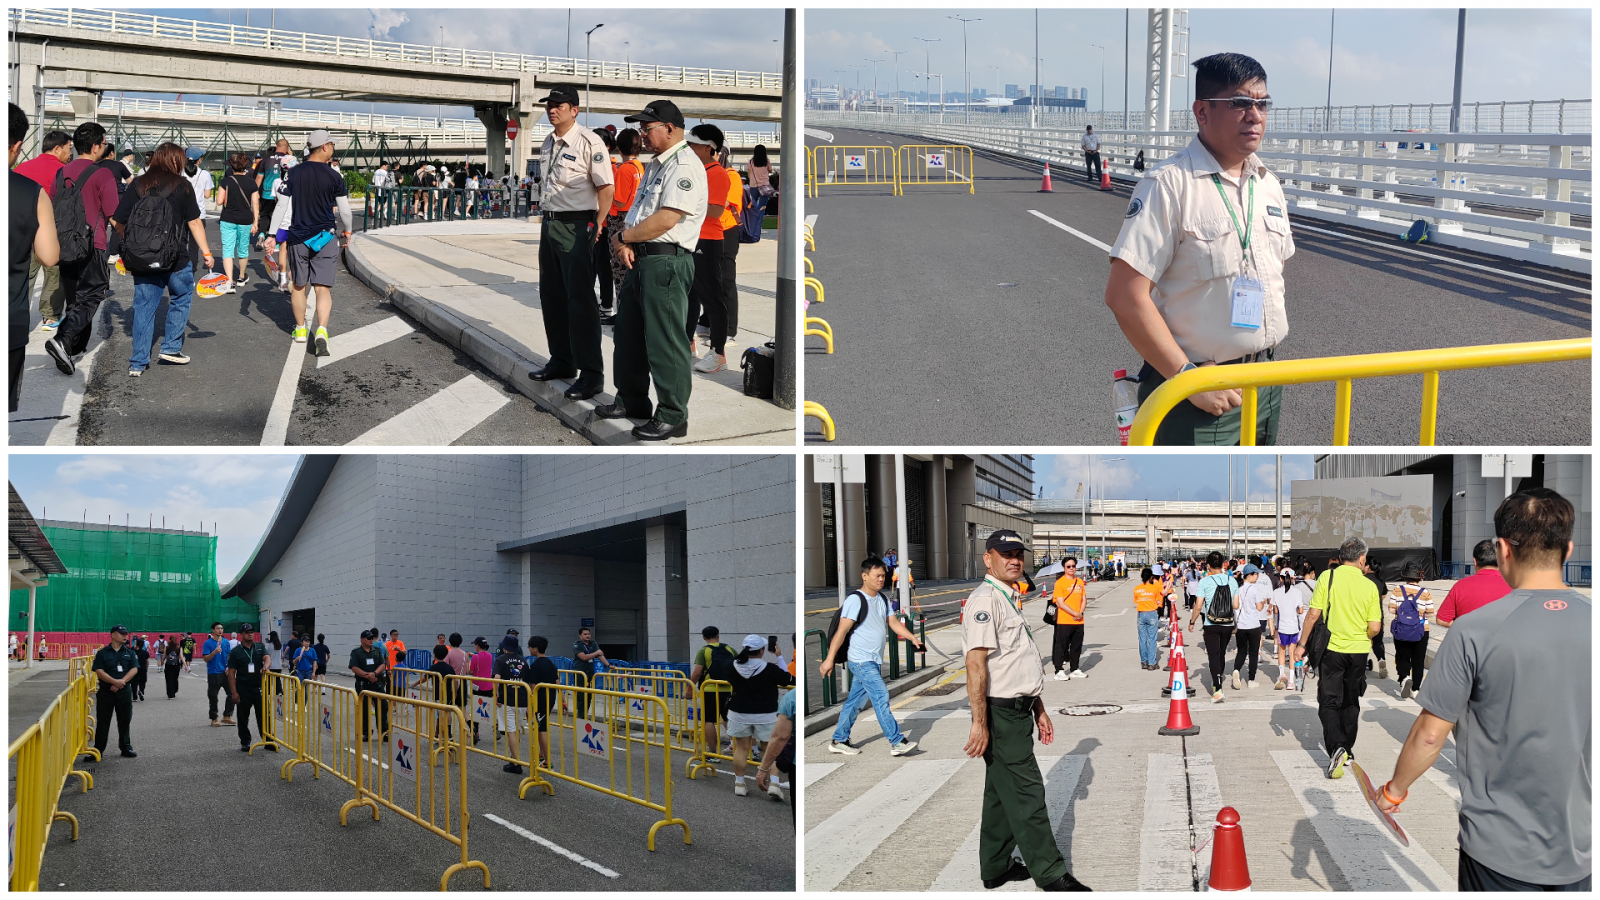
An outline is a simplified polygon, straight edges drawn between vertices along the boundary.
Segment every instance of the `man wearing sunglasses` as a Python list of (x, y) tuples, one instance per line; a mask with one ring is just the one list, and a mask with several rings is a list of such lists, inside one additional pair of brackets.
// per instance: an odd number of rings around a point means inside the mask
[[(1271, 360), (1287, 332), (1282, 266), (1294, 252), (1285, 197), (1278, 179), (1255, 154), (1260, 146), (1270, 105), (1265, 72), (1257, 61), (1241, 54), (1219, 53), (1196, 61), (1194, 114), (1199, 134), (1186, 148), (1151, 169), (1135, 190), (1115, 245), (1105, 298), (1126, 337), (1145, 362), (1138, 377), (1140, 403), (1164, 381), (1192, 368)], [(1218, 390), (1195, 394), (1169, 411), (1156, 434), (1157, 445), (1239, 445), (1242, 391)], [(1267, 446), (1276, 442), (1282, 389), (1274, 385), (1258, 392), (1256, 443)]]

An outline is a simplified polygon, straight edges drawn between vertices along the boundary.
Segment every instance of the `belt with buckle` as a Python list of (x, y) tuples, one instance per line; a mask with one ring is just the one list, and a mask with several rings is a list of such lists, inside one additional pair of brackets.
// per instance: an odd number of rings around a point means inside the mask
[(989, 706), (1022, 710), (1032, 710), (1036, 699), (1035, 695), (1023, 697), (1000, 698), (992, 697), (986, 697)]
[(542, 212), (542, 217), (547, 220), (593, 222), (596, 216), (596, 211), (553, 211), (551, 212)]
[(688, 255), (692, 252), (676, 243), (660, 242), (649, 242), (630, 245), (636, 254), (647, 256), (656, 255)]
[(1275, 346), (1266, 348), (1262, 350), (1233, 359), (1217, 363), (1217, 365), (1228, 365), (1250, 363), (1270, 360), (1274, 358), (1275, 352)]

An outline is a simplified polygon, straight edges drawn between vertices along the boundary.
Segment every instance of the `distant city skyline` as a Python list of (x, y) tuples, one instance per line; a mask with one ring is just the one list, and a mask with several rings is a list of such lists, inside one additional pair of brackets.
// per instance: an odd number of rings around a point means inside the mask
[[(1228, 499), (1229, 460), (1234, 461), (1234, 500), (1245, 501), (1245, 468), (1249, 468), (1249, 501), (1271, 501), (1274, 496), (1274, 453), (1233, 454), (1131, 455), (1120, 461), (1110, 461), (1121, 454), (1094, 454), (1092, 474), (1088, 454), (1037, 455), (1034, 461), (1034, 488), (1036, 497), (1042, 486), (1045, 499), (1073, 500), (1081, 483), (1090, 484), (1098, 500), (1102, 486), (1108, 500), (1172, 500), (1219, 501)], [(1290, 481), (1314, 478), (1314, 457), (1309, 454), (1283, 454), (1283, 493), (1287, 505)]]

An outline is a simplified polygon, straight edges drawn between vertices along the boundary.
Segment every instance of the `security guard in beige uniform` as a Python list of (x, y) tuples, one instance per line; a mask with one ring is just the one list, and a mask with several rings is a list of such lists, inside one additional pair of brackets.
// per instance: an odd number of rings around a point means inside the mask
[(542, 221), (539, 255), (541, 308), (549, 352), (547, 365), (528, 374), (535, 382), (578, 377), (562, 395), (569, 400), (589, 399), (602, 391), (604, 378), (599, 307), (594, 292), (593, 248), (602, 235), (600, 210), (610, 210), (614, 190), (612, 165), (604, 142), (592, 131), (576, 123), (580, 98), (574, 86), (555, 86), (543, 100), (553, 129), (541, 145), (542, 180), (540, 202)]
[[(1042, 701), (1043, 663), (1021, 612), (1020, 597), (1010, 586), (1022, 577), (1026, 548), (1017, 532), (999, 529), (988, 537), (984, 559), (988, 575), (967, 599), (963, 608), (962, 643), (973, 723), (964, 750), (969, 757), (983, 756), (986, 767), (979, 850), (980, 875), (987, 890), (1030, 878), (1045, 891), (1090, 890), (1071, 875), (1056, 843), (1045, 802), (1045, 789), (1033, 747), (1033, 729), (1036, 723), (1042, 744), (1053, 743), (1053, 726)], [(1020, 850), (1024, 862), (1012, 861), (1013, 849)]]
[[(687, 408), (692, 384), (690, 343), (683, 330), (695, 268), (693, 254), (706, 213), (708, 192), (705, 168), (686, 143), (683, 117), (673, 102), (659, 99), (624, 121), (639, 124), (642, 139), (655, 157), (643, 175), (636, 198), (613, 245), (613, 255), (628, 269), (618, 297), (618, 310), (614, 328), (614, 377), (616, 401), (595, 411), (602, 418), (650, 418), (631, 432), (636, 439), (654, 441), (687, 436)], [(653, 416), (648, 392), (652, 379), (657, 396)]]
[[(1270, 360), (1287, 333), (1283, 266), (1294, 251), (1285, 197), (1278, 179), (1257, 156), (1270, 106), (1265, 72), (1255, 59), (1223, 52), (1194, 62), (1198, 136), (1182, 151), (1151, 169), (1135, 190), (1115, 246), (1105, 297), (1126, 337), (1145, 361), (1139, 376), (1140, 403), (1167, 379), (1195, 367)], [(1241, 390), (1221, 390), (1199, 393), (1176, 405), (1159, 427), (1155, 443), (1166, 445), (1239, 445)], [(1282, 388), (1274, 385), (1258, 392), (1257, 444), (1276, 443)]]

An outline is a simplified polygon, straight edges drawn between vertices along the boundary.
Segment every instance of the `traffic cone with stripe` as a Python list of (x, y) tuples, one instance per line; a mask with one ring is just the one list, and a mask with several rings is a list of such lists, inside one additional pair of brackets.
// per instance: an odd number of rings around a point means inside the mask
[(1053, 192), (1050, 171), (1048, 162), (1044, 162), (1044, 167), (1042, 185), (1038, 192), (1044, 193)]
[(1171, 674), (1168, 690), (1170, 697), (1169, 715), (1165, 725), (1158, 730), (1158, 734), (1166, 736), (1187, 736), (1199, 734), (1200, 729), (1191, 721), (1188, 705), (1187, 665), (1183, 653), (1181, 633), (1175, 633), (1170, 666)]
[(1108, 169), (1103, 168), (1101, 175), (1100, 189), (1104, 191), (1108, 191), (1112, 190), (1112, 185)]
[[(1182, 637), (1175, 604), (1174, 605), (1169, 632), (1170, 648), (1168, 669), (1173, 670), (1180, 666), (1187, 666), (1182, 657)], [(1169, 681), (1169, 685), (1162, 688), (1162, 697), (1166, 698), (1171, 696), (1172, 687)], [(1196, 693), (1195, 687), (1188, 686), (1186, 690), (1186, 697), (1194, 697)]]
[(1252, 890), (1238, 813), (1233, 807), (1224, 807), (1219, 811), (1213, 837), (1213, 854), (1207, 885), (1208, 891), (1247, 892)]

